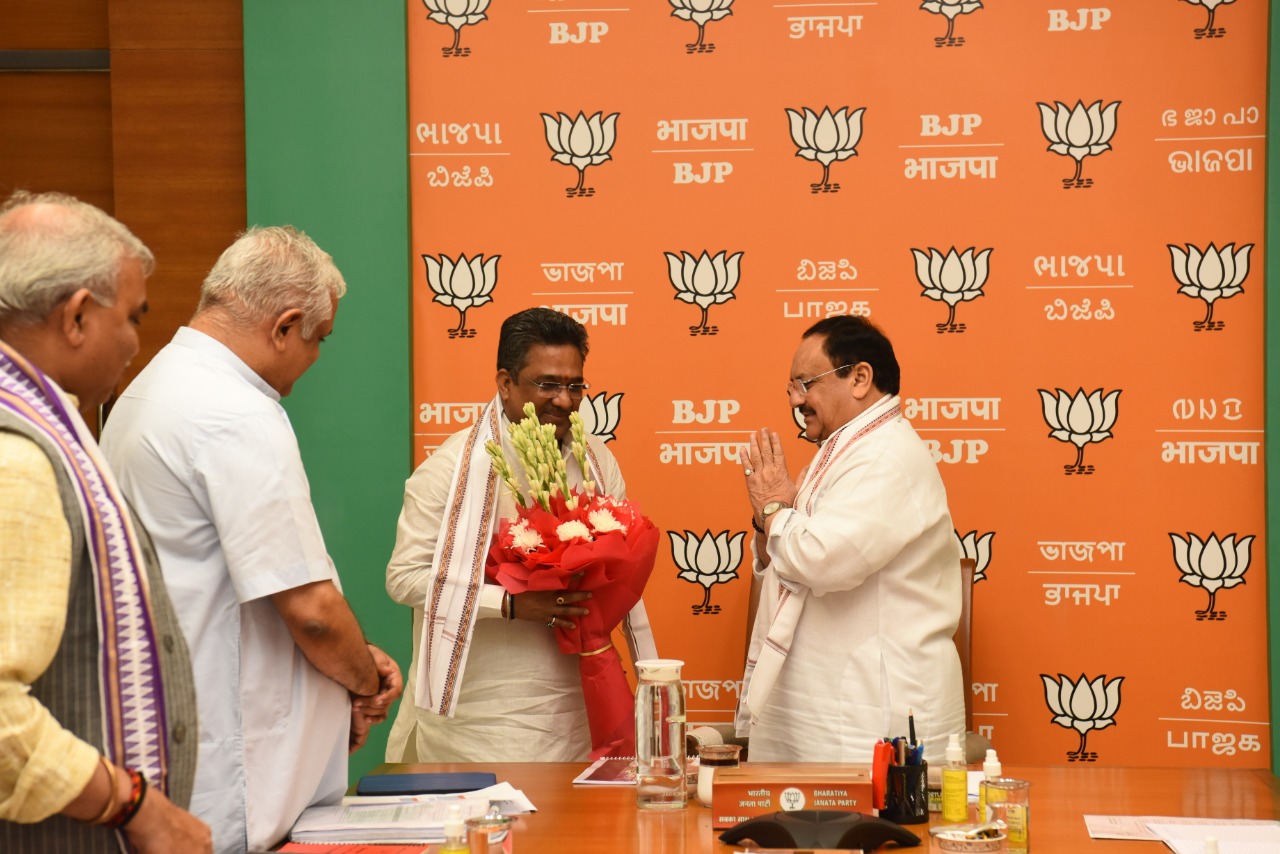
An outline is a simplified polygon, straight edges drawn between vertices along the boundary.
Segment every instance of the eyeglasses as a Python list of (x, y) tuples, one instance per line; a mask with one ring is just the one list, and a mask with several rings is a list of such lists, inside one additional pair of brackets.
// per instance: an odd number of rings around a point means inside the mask
[(549, 398), (557, 397), (561, 392), (567, 392), (571, 398), (580, 398), (591, 386), (587, 383), (540, 382), (520, 379), (525, 382), (538, 388), (538, 392), (542, 397)]
[(802, 397), (806, 396), (810, 387), (820, 379), (830, 374), (843, 369), (853, 367), (853, 364), (846, 364), (829, 370), (804, 380), (792, 380), (787, 385), (787, 393), (789, 397), (793, 392)]

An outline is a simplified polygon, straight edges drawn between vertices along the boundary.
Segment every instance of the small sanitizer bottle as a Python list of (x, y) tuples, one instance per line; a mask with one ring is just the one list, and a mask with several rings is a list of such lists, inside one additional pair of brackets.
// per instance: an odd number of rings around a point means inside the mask
[(949, 742), (945, 752), (945, 764), (942, 770), (942, 820), (947, 823), (960, 823), (968, 820), (968, 774), (961, 734), (954, 733), (949, 736)]
[(470, 851), (464, 833), (464, 823), (462, 818), (460, 805), (448, 805), (446, 818), (444, 824), (445, 841), (440, 848), (441, 854), (466, 854)]
[(987, 821), (986, 808), (988, 801), (988, 782), (1000, 778), (1002, 774), (1002, 766), (998, 758), (996, 750), (988, 747), (983, 765), (984, 776), (979, 788), (978, 812), (977, 819), (981, 823)]

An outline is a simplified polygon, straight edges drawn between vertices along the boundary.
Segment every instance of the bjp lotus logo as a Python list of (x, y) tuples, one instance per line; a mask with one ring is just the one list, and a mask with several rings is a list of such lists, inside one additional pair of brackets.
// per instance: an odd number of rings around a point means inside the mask
[(714, 335), (718, 333), (718, 326), (709, 324), (708, 313), (710, 307), (735, 298), (734, 291), (739, 283), (741, 251), (730, 255), (724, 250), (711, 257), (705, 249), (697, 259), (687, 251), (678, 255), (668, 252), (664, 254), (668, 262), (669, 280), (676, 291), (675, 299), (696, 305), (702, 310), (699, 324), (689, 327), (690, 335)]
[(799, 111), (785, 108), (789, 118), (791, 139), (797, 148), (796, 156), (820, 163), (823, 169), (821, 182), (810, 184), (812, 193), (827, 193), (840, 191), (840, 184), (830, 182), (830, 167), (833, 162), (842, 161), (857, 155), (856, 147), (860, 141), (862, 133), (862, 118), (865, 108), (859, 108), (850, 113), (847, 107), (841, 107), (834, 115), (828, 107), (824, 107), (819, 115), (806, 106)]
[(619, 113), (614, 113), (605, 118), (601, 111), (588, 118), (580, 111), (575, 119), (563, 113), (558, 113), (554, 116), (545, 113), (541, 114), (545, 126), (546, 142), (553, 152), (552, 160), (573, 167), (578, 171), (578, 181), (574, 187), (566, 188), (567, 198), (594, 196), (594, 188), (584, 186), (585, 171), (588, 167), (601, 164), (611, 159), (610, 152), (616, 141), (615, 128)]
[(1196, 28), (1194, 31), (1196, 39), (1211, 38), (1220, 38), (1226, 35), (1225, 27), (1214, 27), (1215, 14), (1218, 7), (1228, 5), (1236, 0), (1184, 0), (1192, 5), (1203, 7), (1207, 12), (1207, 22), (1203, 28)]
[(1063, 156), (1069, 156), (1075, 160), (1075, 172), (1071, 178), (1063, 179), (1064, 189), (1092, 187), (1092, 178), (1082, 178), (1083, 159), (1087, 157), (1095, 156), (1111, 149), (1110, 141), (1116, 132), (1116, 115), (1120, 101), (1115, 101), (1103, 108), (1101, 99), (1087, 108), (1078, 100), (1074, 108), (1058, 101), (1052, 107), (1044, 103), (1036, 103), (1041, 113), (1042, 132), (1050, 144), (1047, 150)]
[(991, 557), (991, 542), (994, 536), (994, 532), (988, 532), (979, 537), (975, 529), (962, 537), (956, 530), (955, 534), (960, 545), (963, 557), (975, 560), (975, 567), (973, 579), (974, 584), (987, 579), (985, 572)]
[(705, 27), (707, 23), (732, 15), (731, 7), (735, 0), (668, 0), (673, 7), (672, 16), (695, 23), (698, 28), (698, 37), (695, 43), (685, 45), (688, 54), (714, 52), (716, 45), (705, 41)]
[(1117, 677), (1107, 681), (1105, 675), (1089, 680), (1083, 674), (1074, 682), (1061, 673), (1056, 680), (1049, 675), (1041, 674), (1044, 686), (1046, 703), (1054, 715), (1052, 722), (1065, 728), (1075, 729), (1080, 735), (1078, 749), (1066, 753), (1069, 762), (1092, 762), (1097, 760), (1097, 753), (1086, 749), (1088, 732), (1105, 728), (1114, 724), (1121, 701), (1120, 691), (1124, 677)]
[(1076, 463), (1064, 465), (1065, 474), (1088, 475), (1094, 473), (1094, 466), (1082, 463), (1085, 445), (1102, 442), (1112, 437), (1111, 429), (1116, 421), (1119, 390), (1112, 391), (1104, 397), (1100, 388), (1087, 396), (1080, 388), (1074, 396), (1060, 388), (1053, 392), (1042, 389), (1038, 390), (1042, 399), (1044, 420), (1051, 429), (1049, 437), (1073, 444), (1077, 447)]
[(1237, 250), (1233, 243), (1219, 249), (1212, 242), (1204, 251), (1188, 243), (1185, 248), (1168, 244), (1174, 276), (1182, 286), (1178, 292), (1206, 303), (1206, 314), (1203, 320), (1192, 321), (1195, 331), (1221, 331), (1225, 325), (1224, 320), (1213, 321), (1214, 302), (1231, 297), (1243, 291), (1242, 284), (1249, 272), (1249, 256), (1254, 244), (1247, 244)]
[(469, 309), (483, 305), (492, 300), (491, 294), (497, 284), (497, 265), (501, 256), (495, 255), (487, 259), (482, 255), (477, 255), (470, 259), (463, 253), (456, 261), (442, 254), (438, 257), (423, 253), (422, 258), (426, 266), (428, 284), (435, 295), (432, 301), (455, 308), (459, 313), (459, 325), (448, 332), (448, 338), (471, 338), (475, 336), (475, 328), (466, 328), (466, 314)]
[(599, 438), (606, 443), (615, 439), (615, 434), (620, 418), (620, 410), (623, 394), (617, 393), (610, 396), (605, 392), (592, 396), (584, 396), (579, 408), (585, 431)]
[(428, 12), (428, 19), (452, 28), (454, 33), (452, 46), (442, 48), (443, 57), (466, 57), (470, 55), (471, 50), (460, 46), (462, 27), (476, 24), (487, 19), (486, 11), (491, 0), (422, 0)]
[(1208, 594), (1207, 609), (1195, 611), (1197, 620), (1221, 621), (1226, 619), (1227, 611), (1215, 609), (1216, 592), (1245, 583), (1244, 576), (1250, 565), (1253, 534), (1237, 541), (1235, 533), (1220, 539), (1213, 532), (1203, 539), (1189, 532), (1186, 539), (1174, 533), (1170, 533), (1174, 551), (1174, 558), (1181, 575), (1180, 581), (1205, 590)]
[(955, 19), (960, 15), (969, 14), (984, 7), (981, 0), (926, 0), (921, 4), (920, 9), (947, 18), (947, 30), (944, 36), (934, 38), (936, 48), (964, 46), (965, 41), (964, 37), (954, 37)]
[(708, 529), (702, 536), (687, 530), (682, 535), (674, 531), (669, 531), (673, 559), (680, 571), (678, 577), (686, 581), (700, 585), (705, 589), (702, 603), (692, 606), (693, 615), (720, 613), (720, 605), (710, 605), (711, 590), (713, 586), (731, 581), (737, 577), (737, 568), (742, 560), (742, 544), (746, 532), (739, 532), (730, 537), (728, 530), (713, 535)]
[(958, 303), (975, 299), (984, 295), (982, 289), (988, 278), (988, 259), (992, 249), (985, 249), (975, 255), (973, 246), (958, 254), (953, 246), (944, 257), (937, 249), (930, 248), (927, 253), (917, 249), (911, 249), (916, 263), (916, 276), (923, 289), (922, 297), (946, 303), (949, 313), (946, 322), (935, 324), (938, 333), (965, 332), (966, 324), (955, 322), (955, 310)]

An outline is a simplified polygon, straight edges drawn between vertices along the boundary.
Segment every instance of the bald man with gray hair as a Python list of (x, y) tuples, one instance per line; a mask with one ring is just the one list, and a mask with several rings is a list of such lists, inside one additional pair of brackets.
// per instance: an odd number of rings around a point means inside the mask
[(319, 356), (321, 342), (333, 331), (337, 305), (347, 286), (331, 257), (302, 232), (291, 227), (251, 228), (224, 252), (205, 279), (196, 313), (121, 396), (104, 430), (103, 449), (121, 474), (122, 485), (152, 533), (191, 647), (201, 712), (200, 759), (192, 802), (192, 812), (210, 823), (219, 853), (271, 848), (282, 840), (305, 807), (339, 801), (347, 785), (347, 753), (363, 744), (370, 725), (382, 721), (402, 686), (396, 662), (366, 641), (345, 598), (319, 528), (297, 442), (280, 401)]

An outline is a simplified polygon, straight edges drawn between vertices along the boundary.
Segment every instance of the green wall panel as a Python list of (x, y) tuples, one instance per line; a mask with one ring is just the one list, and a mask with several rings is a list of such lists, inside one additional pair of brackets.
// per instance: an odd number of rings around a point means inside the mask
[[(410, 611), (390, 601), (383, 585), (410, 458), (408, 204), (404, 0), (245, 0), (244, 37), (248, 216), (250, 224), (292, 224), (304, 230), (332, 255), (348, 282), (348, 295), (341, 301), (333, 335), (323, 346), (322, 357), (284, 401), (297, 433), (326, 543), (342, 577), (344, 589), (370, 641), (388, 651), (406, 671), (410, 657)], [(382, 760), (389, 722), (375, 729), (366, 747), (351, 758), (352, 780)]]

